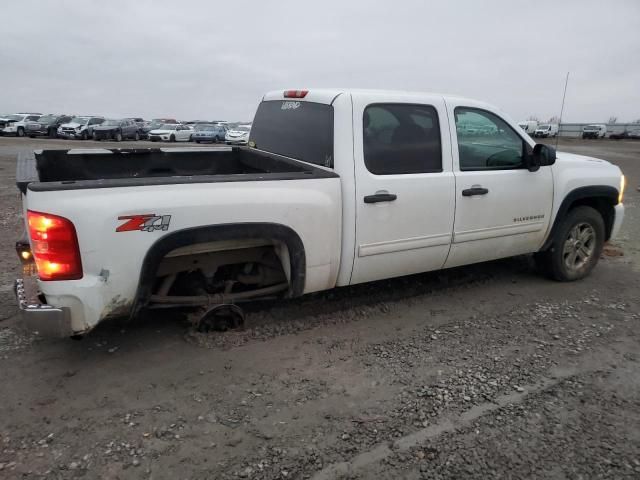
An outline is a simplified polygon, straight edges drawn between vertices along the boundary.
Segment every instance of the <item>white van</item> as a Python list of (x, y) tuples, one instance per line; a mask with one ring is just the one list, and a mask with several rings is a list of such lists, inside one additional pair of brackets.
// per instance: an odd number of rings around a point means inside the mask
[(528, 134), (533, 134), (537, 128), (538, 126), (538, 122), (536, 121), (523, 121), (518, 123), (519, 126)]
[(592, 139), (604, 138), (606, 134), (607, 130), (606, 125), (602, 124), (593, 124), (583, 127), (582, 136), (583, 139), (591, 138)]
[(558, 133), (558, 124), (542, 124), (537, 127), (534, 133), (534, 137), (540, 137), (544, 138), (551, 137), (556, 137)]

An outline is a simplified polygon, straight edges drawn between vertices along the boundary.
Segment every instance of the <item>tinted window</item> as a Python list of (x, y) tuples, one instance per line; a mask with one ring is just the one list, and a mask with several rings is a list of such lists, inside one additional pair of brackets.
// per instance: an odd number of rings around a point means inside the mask
[(319, 165), (333, 167), (333, 109), (331, 105), (300, 101), (263, 101), (258, 107), (251, 132), (249, 145), (258, 149), (294, 158)]
[(365, 165), (371, 173), (381, 175), (438, 172), (442, 171), (442, 160), (440, 130), (437, 112), (434, 107), (425, 105), (393, 104), (375, 104), (367, 107), (364, 112), (363, 119), (363, 136)]
[(506, 122), (496, 115), (484, 110), (460, 107), (455, 109), (455, 118), (459, 152), (460, 170), (488, 170), (524, 168), (523, 153), (528, 151), (528, 145)]

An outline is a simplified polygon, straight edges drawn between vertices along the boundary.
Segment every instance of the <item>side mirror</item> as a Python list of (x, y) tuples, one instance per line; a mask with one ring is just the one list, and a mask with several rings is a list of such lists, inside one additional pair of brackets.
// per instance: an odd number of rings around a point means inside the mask
[(556, 159), (556, 152), (554, 148), (544, 144), (536, 144), (533, 149), (532, 153), (529, 157), (527, 166), (530, 172), (534, 172), (538, 170), (541, 166), (549, 166), (554, 164)]

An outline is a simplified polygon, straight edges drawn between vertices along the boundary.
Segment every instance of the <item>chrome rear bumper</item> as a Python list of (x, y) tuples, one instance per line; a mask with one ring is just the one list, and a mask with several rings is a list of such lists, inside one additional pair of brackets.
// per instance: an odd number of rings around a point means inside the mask
[(67, 307), (59, 308), (44, 304), (32, 299), (36, 298), (36, 292), (35, 288), (25, 284), (24, 279), (17, 279), (15, 282), (15, 294), (20, 310), (24, 326), (30, 331), (46, 337), (68, 337), (72, 335), (70, 312)]

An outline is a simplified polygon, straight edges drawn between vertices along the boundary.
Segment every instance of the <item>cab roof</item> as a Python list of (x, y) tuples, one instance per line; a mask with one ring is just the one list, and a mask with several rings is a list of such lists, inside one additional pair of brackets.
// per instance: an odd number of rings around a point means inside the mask
[[(431, 92), (416, 92), (389, 90), (367, 89), (352, 89), (322, 88), (318, 89), (310, 88), (308, 89), (288, 89), (274, 90), (267, 93), (263, 96), (262, 101), (283, 100), (307, 101), (316, 103), (331, 104), (340, 94), (350, 94), (354, 96), (381, 97), (405, 97), (410, 98), (415, 97), (434, 96), (439, 97), (447, 101), (475, 104), (484, 103), (475, 100), (458, 96)], [(284, 96), (288, 92), (306, 92), (303, 97), (297, 96)]]

